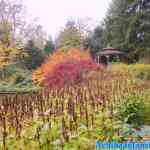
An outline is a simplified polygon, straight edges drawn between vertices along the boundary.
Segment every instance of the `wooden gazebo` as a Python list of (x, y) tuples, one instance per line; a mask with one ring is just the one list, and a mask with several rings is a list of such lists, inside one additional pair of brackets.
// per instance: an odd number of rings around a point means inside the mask
[(125, 56), (126, 56), (124, 52), (122, 52), (117, 49), (110, 47), (106, 48), (105, 48), (101, 51), (96, 54), (95, 58), (96, 62), (100, 64), (100, 63), (104, 64), (108, 65), (107, 64), (116, 61), (114, 62), (121, 61), (125, 61)]

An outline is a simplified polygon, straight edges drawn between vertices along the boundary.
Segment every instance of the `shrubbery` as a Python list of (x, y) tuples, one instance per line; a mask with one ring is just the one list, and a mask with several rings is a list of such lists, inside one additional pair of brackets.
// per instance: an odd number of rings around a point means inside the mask
[(0, 69), (0, 91), (3, 92), (20, 92), (37, 91), (41, 88), (39, 87), (32, 82), (32, 76), (30, 71), (24, 67), (23, 66), (15, 65), (10, 65), (6, 67), (5, 68), (5, 72), (2, 72), (4, 71)]
[(113, 70), (117, 71), (126, 72), (133, 76), (134, 77), (144, 80), (150, 80), (150, 65), (146, 64), (136, 64), (132, 65), (120, 64), (115, 64), (117, 65), (113, 65)]
[(84, 51), (84, 52), (77, 49), (71, 49), (67, 52), (64, 52), (59, 50), (54, 54), (49, 56), (48, 60), (37, 70), (33, 73), (33, 80), (38, 83), (48, 87), (51, 88), (61, 88), (66, 85), (70, 85), (71, 84), (82, 80), (83, 73), (84, 74), (94, 70), (103, 69), (103, 66), (97, 65), (97, 64), (93, 62), (92, 58), (91, 58), (89, 53)]
[(117, 116), (118, 118), (126, 123), (131, 124), (135, 126), (143, 125), (146, 124), (150, 124), (150, 109), (149, 111), (150, 105), (150, 98), (145, 95), (135, 94), (131, 94), (129, 95), (121, 98), (121, 99), (118, 106), (117, 104)]

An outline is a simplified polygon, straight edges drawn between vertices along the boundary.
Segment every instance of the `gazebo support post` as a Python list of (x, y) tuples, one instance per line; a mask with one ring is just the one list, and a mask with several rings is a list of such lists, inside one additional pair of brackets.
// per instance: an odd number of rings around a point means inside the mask
[(107, 64), (109, 64), (109, 60), (110, 56), (108, 55), (106, 56), (107, 62)]
[(98, 56), (98, 64), (100, 64), (100, 56)]

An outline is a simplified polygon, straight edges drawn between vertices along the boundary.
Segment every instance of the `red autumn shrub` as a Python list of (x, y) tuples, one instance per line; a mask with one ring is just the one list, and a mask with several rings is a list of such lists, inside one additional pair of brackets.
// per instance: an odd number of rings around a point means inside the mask
[(85, 74), (91, 71), (94, 71), (103, 69), (103, 66), (98, 64), (94, 63), (88, 52), (84, 52), (77, 49), (72, 49), (67, 52), (67, 53), (59, 51), (49, 57), (49, 59), (33, 74), (33, 77), (34, 81), (37, 81), (47, 88), (62, 88), (69, 85), (78, 83), (83, 81), (82, 80), (83, 74)]
[(62, 64), (66, 62), (74, 61), (74, 62), (82, 60), (92, 60), (88, 51), (81, 51), (78, 49), (73, 48), (69, 50), (67, 51), (69, 52), (60, 51), (62, 50), (57, 50), (54, 54), (50, 55), (44, 64), (42, 64), (42, 66), (33, 72), (32, 78), (34, 82), (39, 83), (37, 84), (43, 85), (43, 82), (45, 78), (46, 75), (47, 77), (47, 74), (53, 74), (53, 72), (54, 72), (57, 65)]
[(68, 85), (75, 84), (81, 82), (82, 82), (82, 75), (91, 71), (96, 71), (103, 68), (102, 67), (102, 66), (96, 64), (90, 60), (80, 60), (82, 61), (72, 62), (66, 62), (62, 64), (58, 64), (55, 69), (55, 70), (52, 75), (50, 73), (45, 77), (44, 84), (49, 88), (61, 88)]

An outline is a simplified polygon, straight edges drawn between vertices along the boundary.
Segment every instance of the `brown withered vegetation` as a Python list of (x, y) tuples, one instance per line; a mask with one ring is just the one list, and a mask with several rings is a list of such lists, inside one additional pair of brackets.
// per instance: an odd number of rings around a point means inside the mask
[(58, 119), (61, 120), (62, 128), (62, 134), (63, 140), (68, 141), (71, 133), (76, 131), (80, 123), (84, 122), (88, 128), (94, 127), (95, 114), (100, 111), (107, 107), (110, 111), (110, 118), (113, 114), (113, 108), (115, 104), (121, 97), (126, 95), (129, 93), (142, 93), (146, 89), (150, 88), (150, 85), (146, 83), (141, 84), (137, 84), (131, 77), (126, 74), (105, 71), (101, 72), (94, 72), (84, 77), (86, 81), (81, 84), (73, 85), (63, 88), (59, 90), (52, 90), (44, 89), (39, 93), (27, 94), (29, 93), (21, 94), (0, 94), (0, 137), (3, 141), (3, 149), (6, 150), (8, 145), (6, 144), (7, 138), (13, 132), (11, 129), (15, 129), (15, 136), (19, 138), (22, 136), (22, 131), (25, 127), (30, 125), (30, 122), (37, 118), (43, 120), (43, 122), (49, 122), (50, 125), (51, 122), (58, 123)]

